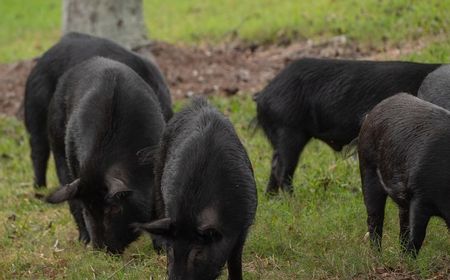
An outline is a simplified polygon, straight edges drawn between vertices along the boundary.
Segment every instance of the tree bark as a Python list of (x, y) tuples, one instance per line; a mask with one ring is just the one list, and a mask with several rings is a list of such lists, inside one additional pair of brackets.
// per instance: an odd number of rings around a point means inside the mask
[(143, 11), (143, 0), (63, 0), (63, 33), (74, 31), (93, 35), (110, 39), (128, 48), (135, 48), (148, 42), (147, 37), (147, 30), (144, 22)]

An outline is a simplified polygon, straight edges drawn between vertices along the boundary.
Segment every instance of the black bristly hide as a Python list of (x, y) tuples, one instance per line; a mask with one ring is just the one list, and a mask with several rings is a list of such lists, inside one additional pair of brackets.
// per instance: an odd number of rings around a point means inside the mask
[[(138, 234), (131, 225), (135, 223), (149, 222), (156, 218), (153, 201), (154, 184), (153, 161), (148, 161), (143, 165), (137, 153), (147, 146), (157, 146), (162, 135), (165, 123), (156, 95), (150, 86), (127, 65), (105, 58), (95, 57), (73, 67), (62, 76), (49, 107), (48, 128), (51, 149), (55, 158), (57, 171), (62, 187), (49, 196), (47, 201), (56, 203), (68, 200), (79, 231), (81, 240), (87, 242), (91, 241), (95, 248), (106, 248), (109, 252), (121, 253), (127, 245), (137, 238)], [(73, 180), (78, 181), (77, 185), (71, 184)]]
[(324, 141), (334, 150), (339, 151), (357, 137), (364, 115), (377, 104), (384, 99), (400, 92), (406, 92), (416, 96), (421, 84), (426, 75), (438, 67), (438, 64), (427, 64), (391, 61), (357, 61), (305, 58), (293, 62), (283, 70), (254, 98), (257, 106), (257, 120), (273, 147), (272, 168), (267, 190), (267, 194), (276, 194), (281, 187), (283, 191), (293, 192), (292, 179), (302, 150), (312, 137)]
[(250, 160), (231, 123), (224, 116), (202, 99), (195, 99), (192, 104), (175, 115), (167, 125), (161, 144), (155, 172), (157, 189), (155, 196), (159, 204), (161, 219), (152, 223), (137, 226), (141, 229), (158, 236), (165, 242), (168, 255), (168, 269), (169, 279), (202, 280), (216, 279), (227, 262), (229, 279), (234, 280), (242, 279), (242, 271), (241, 256), (248, 230), (254, 219), (257, 205), (257, 193)]
[(32, 70), (26, 82), (24, 103), (25, 113), (25, 125), (30, 138), (31, 155), (34, 171), (34, 186), (39, 187), (46, 186), (46, 171), (50, 150), (46, 128), (47, 124), (48, 107), (53, 96), (58, 82), (61, 77), (67, 70), (80, 63), (96, 56), (100, 56), (124, 63), (136, 72), (152, 89), (156, 95), (166, 121), (172, 116), (171, 99), (170, 93), (163, 76), (155, 64), (136, 53), (132, 52), (109, 40), (84, 34), (72, 32), (62, 37), (60, 41), (43, 54), (39, 59), (36, 65)]
[(404, 250), (416, 256), (422, 245), (430, 217), (435, 216), (443, 218), (450, 227), (450, 112), (440, 107), (405, 93), (401, 93), (385, 100), (380, 103), (370, 112), (362, 125), (359, 137), (358, 151), (363, 192), (368, 215), (367, 222), (371, 241), (376, 248), (381, 249), (381, 238), (383, 230), (384, 210), (387, 197), (391, 197), (399, 205), (400, 231), (400, 239)]

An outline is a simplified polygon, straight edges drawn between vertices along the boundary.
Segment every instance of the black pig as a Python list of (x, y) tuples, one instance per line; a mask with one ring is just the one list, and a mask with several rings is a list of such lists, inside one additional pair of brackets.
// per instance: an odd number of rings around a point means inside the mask
[(138, 235), (130, 225), (136, 222), (151, 222), (155, 216), (153, 204), (154, 180), (152, 161), (142, 166), (137, 153), (147, 146), (157, 146), (162, 135), (165, 122), (157, 99), (151, 87), (129, 67), (121, 63), (104, 58), (95, 57), (77, 65), (66, 72), (61, 78), (49, 107), (48, 129), (51, 148), (55, 158), (58, 176), (62, 186), (47, 198), (47, 202), (56, 203), (68, 201), (79, 230), (81, 240), (87, 242), (92, 241), (94, 248), (105, 248), (112, 253), (121, 253), (128, 244), (136, 239)]
[(432, 103), (440, 106), (450, 111), (450, 65), (443, 65), (432, 72), (425, 78), (422, 84), (419, 89), (417, 96), (422, 99), (428, 101)]
[(393, 62), (354, 61), (323, 59), (306, 59), (298, 60), (290, 64), (275, 77), (263, 90), (254, 97), (257, 105), (257, 121), (262, 127), (273, 148), (272, 169), (267, 188), (267, 194), (276, 194), (280, 186), (284, 191), (293, 192), (292, 179), (302, 150), (311, 138), (316, 138), (322, 140), (338, 152), (358, 135), (363, 116), (379, 102), (399, 92), (407, 92), (415, 96), (425, 76), (440, 65), (434, 64), (424, 64), (405, 62)]
[(374, 246), (381, 249), (381, 240), (383, 228), (384, 212), (387, 196), (391, 197), (399, 206), (400, 230), (400, 239), (404, 249), (415, 256), (421, 248), (425, 235), (428, 222), (432, 216), (442, 217), (450, 228), (450, 112), (440, 107), (407, 94), (403, 93), (389, 98), (381, 102), (371, 111), (363, 122), (359, 136), (358, 150), (363, 193), (368, 215), (367, 223), (371, 241)]
[(25, 91), (25, 125), (30, 136), (31, 155), (35, 176), (34, 181), (35, 187), (41, 187), (46, 185), (46, 171), (50, 150), (46, 128), (48, 107), (54, 93), (58, 81), (65, 72), (72, 67), (86, 60), (95, 56), (100, 56), (109, 58), (124, 63), (134, 70), (153, 90), (158, 98), (160, 104), (166, 121), (172, 116), (171, 99), (169, 90), (162, 75), (156, 66), (148, 60), (137, 54), (129, 51), (109, 40), (78, 33), (69, 33), (63, 37), (58, 43), (51, 48), (41, 57), (36, 65), (32, 70), (27, 80)]
[(196, 99), (191, 105), (175, 115), (169, 123), (163, 137), (155, 172), (157, 189), (161, 193), (155, 196), (160, 203), (159, 209), (163, 209), (164, 218), (148, 224), (137, 226), (165, 240), (168, 255), (168, 269), (169, 279), (199, 280), (217, 278), (226, 262), (228, 266), (229, 279), (242, 279), (241, 255), (248, 230), (254, 219), (257, 203), (257, 193), (251, 165), (246, 152), (229, 121), (203, 99)]

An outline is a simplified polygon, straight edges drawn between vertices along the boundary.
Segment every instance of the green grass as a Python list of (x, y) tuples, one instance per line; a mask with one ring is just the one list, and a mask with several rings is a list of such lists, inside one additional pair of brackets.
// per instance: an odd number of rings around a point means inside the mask
[[(366, 214), (360, 189), (357, 161), (352, 158), (345, 158), (318, 141), (311, 142), (306, 148), (294, 179), (295, 197), (283, 196), (270, 200), (263, 195), (269, 172), (271, 149), (261, 132), (253, 136), (248, 126), (255, 113), (254, 105), (249, 96), (237, 96), (232, 98), (213, 97), (212, 102), (232, 120), (249, 154), (254, 167), (259, 196), (257, 217), (246, 244), (244, 258), (245, 279), (312, 279), (366, 277), (377, 268), (399, 269), (424, 277), (430, 277), (438, 271), (449, 269), (450, 245), (446, 227), (442, 221), (434, 219), (428, 229), (428, 235), (418, 260), (405, 259), (401, 256), (397, 239), (398, 231), (397, 209), (392, 202), (388, 204), (382, 255), (375, 254), (364, 239), (366, 231)], [(66, 206), (50, 206), (35, 198), (31, 184), (32, 176), (28, 145), (22, 124), (15, 119), (2, 117), (0, 121), (0, 208), (0, 250), (2, 257), (0, 264), (0, 278), (33, 278), (104, 279), (112, 275), (119, 279), (163, 278), (165, 274), (165, 258), (157, 255), (152, 251), (149, 238), (144, 237), (130, 247), (123, 257), (114, 257), (85, 248), (76, 241), (77, 231)], [(50, 186), (57, 186), (53, 165), (50, 171)], [(181, 108), (183, 101), (178, 101), (175, 108)]]
[(2, 15), (0, 18), (0, 62), (9, 62), (21, 59), (29, 58), (39, 55), (57, 41), (60, 35), (61, 5), (62, 0), (2, 0), (0, 3), (0, 10)]
[[(233, 121), (253, 163), (259, 194), (259, 205), (255, 224), (251, 231), (245, 250), (244, 261), (245, 279), (318, 279), (331, 278), (346, 279), (354, 277), (367, 278), (376, 268), (399, 269), (427, 279), (439, 271), (449, 271), (450, 243), (444, 223), (437, 219), (432, 220), (423, 249), (417, 261), (401, 257), (397, 239), (398, 231), (397, 209), (393, 203), (388, 204), (382, 255), (375, 254), (363, 238), (366, 232), (366, 214), (361, 194), (357, 162), (334, 152), (322, 143), (313, 140), (306, 148), (294, 178), (295, 196), (269, 200), (263, 195), (269, 172), (271, 149), (261, 132), (253, 136), (247, 126), (255, 113), (255, 107), (248, 96), (238, 96), (231, 98), (213, 98), (212, 102)], [(449, 1), (361, 1), (343, 0), (291, 1), (251, 0), (247, 1), (145, 0), (145, 14), (151, 38), (181, 43), (220, 42), (236, 36), (245, 41), (264, 42), (345, 34), (357, 42), (377, 45), (385, 41), (402, 46), (403, 42), (449, 32)], [(120, 279), (164, 278), (165, 272), (165, 257), (154, 254), (147, 236), (132, 244), (123, 257), (114, 257), (85, 248), (76, 241), (77, 233), (67, 206), (50, 206), (35, 198), (31, 185), (32, 171), (28, 145), (23, 125), (14, 118), (0, 117), (0, 279), (24, 278), (33, 279), (64, 278), (73, 279), (105, 279), (111, 276)], [(39, 55), (60, 37), (60, 0), (1, 0), (0, 5), (0, 62), (8, 62)], [(422, 50), (403, 58), (423, 62), (450, 62), (450, 40), (444, 36), (445, 40), (431, 44)], [(51, 187), (58, 185), (52, 164), (48, 173)], [(178, 101), (175, 105), (179, 109), (184, 101)]]
[[(231, 0), (213, 1), (191, 0), (144, 0), (144, 13), (150, 38), (179, 43), (221, 42), (228, 39), (237, 38), (244, 41), (260, 43), (277, 42), (284, 40), (325, 37), (345, 34), (352, 40), (362, 44), (378, 46), (385, 42), (402, 45), (405, 41), (409, 41), (424, 37), (431, 37), (450, 32), (450, 18), (448, 14), (450, 7), (450, 1), (430, 0), (432, 1), (408, 0), (387, 1), (373, 0), (362, 1), (350, 0), (337, 1), (333, 0), (299, 1), (291, 0), (249, 0), (243, 1)], [(1, 16), (0, 21), (0, 62), (9, 62), (39, 55), (56, 41), (60, 37), (61, 0), (1, 0), (0, 5)]]
[(420, 62), (437, 63), (450, 63), (450, 36), (444, 40), (439, 42), (435, 42), (428, 45), (423, 49), (409, 55), (402, 59)]
[(448, 24), (450, 20), (447, 13), (450, 8), (450, 1), (412, 1), (408, 0), (392, 1), (369, 0), (365, 1), (346, 0), (342, 1), (327, 0), (305, 1), (277, 0), (239, 1), (235, 0), (221, 1), (177, 0), (173, 1), (145, 0), (145, 13), (148, 26), (153, 37), (173, 42), (183, 41), (188, 42), (196, 42), (209, 39), (217, 42), (232, 34), (243, 40), (255, 42), (276, 42), (280, 39), (288, 39), (305, 38), (346, 34), (351, 39), (365, 43), (378, 44), (383, 41), (397, 42), (419, 38), (425, 34), (429, 35), (449, 31)]

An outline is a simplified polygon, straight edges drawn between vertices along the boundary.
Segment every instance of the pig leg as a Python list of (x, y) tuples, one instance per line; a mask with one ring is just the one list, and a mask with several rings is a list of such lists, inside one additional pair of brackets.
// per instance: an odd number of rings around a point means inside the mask
[(47, 116), (48, 112), (47, 109), (49, 101), (47, 96), (49, 91), (50, 86), (47, 83), (40, 81), (32, 92), (28, 89), (26, 90), (25, 107), (25, 125), (30, 136), (29, 141), (31, 149), (31, 156), (34, 173), (34, 187), (38, 188), (46, 186), (46, 173), (48, 161), (50, 153), (50, 148), (47, 131)]
[[(57, 173), (61, 186), (62, 187), (72, 182), (75, 178), (71, 176), (67, 161), (66, 160), (64, 133), (61, 133), (61, 128), (65, 127), (63, 118), (59, 118), (57, 117), (63, 115), (62, 113), (60, 114), (54, 114), (52, 121), (48, 122), (50, 123), (49, 128), (50, 142), (54, 156), (57, 172)], [(79, 232), (79, 240), (87, 244), (90, 240), (90, 238), (87, 230), (82, 212), (82, 206), (80, 201), (73, 199), (69, 201), (70, 211), (77, 225)], [(69, 155), (71, 147), (69, 142)]]
[(57, 175), (61, 185), (62, 186), (69, 184), (75, 179), (70, 174), (66, 159), (65, 142), (65, 119), (60, 116), (64, 116), (64, 112), (56, 112), (49, 120), (49, 124), (48, 128), (49, 140), (50, 146), (53, 153)]
[(54, 152), (54, 158), (57, 174), (57, 175), (62, 186), (63, 186), (72, 182), (73, 180), (70, 175), (69, 170), (67, 166), (65, 155), (65, 154), (57, 152)]
[(268, 184), (266, 190), (266, 194), (270, 195), (274, 195), (278, 193), (279, 187), (280, 186), (278, 176), (277, 178), (278, 155), (277, 149), (278, 135), (278, 131), (280, 131), (275, 124), (265, 122), (261, 122), (262, 126), (267, 137), (273, 149), (273, 152), (271, 164), (271, 172)]
[(242, 255), (245, 239), (246, 238), (240, 238), (240, 240), (236, 243), (227, 262), (228, 266), (228, 279), (231, 280), (242, 280)]
[[(152, 212), (150, 216), (151, 216), (151, 220), (156, 220), (164, 218), (164, 212), (162, 199), (162, 195), (159, 190), (154, 189), (152, 190), (154, 199), (153, 198)], [(163, 253), (164, 247), (164, 242), (163, 240), (160, 236), (156, 235), (151, 235), (152, 244), (154, 249), (158, 255), (162, 253)]]
[[(450, 234), (450, 205), (445, 201), (444, 200), (444, 205), (438, 206), (439, 211), (440, 215), (443, 219), (444, 220), (449, 231)], [(443, 196), (444, 198), (444, 195)]]
[[(77, 199), (73, 199), (69, 201), (70, 211), (77, 225), (79, 233), (79, 241), (80, 241), (86, 244), (89, 243), (90, 239), (86, 226), (82, 212), (82, 205)], [(60, 181), (63, 186), (72, 182), (73, 180), (70, 175), (70, 172), (67, 166), (66, 162), (65, 155), (56, 152), (54, 154), (57, 172)]]
[[(84, 219), (81, 202), (75, 199), (73, 199), (68, 201), (69, 205), (70, 211), (76, 223), (79, 233), (79, 241), (80, 241), (86, 244), (89, 243), (90, 239), (86, 226)], [(55, 160), (57, 172), (60, 181), (62, 186), (71, 183), (74, 179), (71, 175), (66, 163), (65, 155), (58, 153), (54, 153)]]
[(272, 161), (272, 168), (268, 186), (267, 185), (266, 193), (270, 195), (276, 194), (280, 186), (282, 187), (284, 191), (291, 193), (293, 192), (292, 183), (292, 179), (301, 153), (304, 147), (311, 138), (300, 131), (296, 131), (287, 128), (283, 128), (278, 131), (276, 140), (273, 144), (274, 150)]
[(159, 237), (155, 235), (155, 236), (152, 235), (151, 237), (153, 248), (158, 255), (162, 254), (164, 250), (163, 242)]
[[(88, 244), (91, 241), (89, 233), (87, 229), (83, 214), (83, 206), (81, 202), (77, 199), (69, 200), (70, 211), (76, 223), (79, 233), (78, 241)], [(74, 146), (73, 142), (69, 140), (67, 143), (68, 162), (70, 163), (70, 170), (67, 164), (64, 166), (68, 169), (60, 173), (64, 174), (68, 174), (66, 175), (72, 179), (70, 181), (80, 176), (77, 174), (77, 170), (79, 170), (79, 162), (75, 159), (70, 157), (74, 152)], [(65, 163), (66, 161), (65, 157), (64, 159)]]
[(401, 246), (403, 250), (406, 249), (407, 243), (408, 245), (409, 235), (409, 208), (401, 207), (400, 205), (399, 210), (400, 232), (400, 233), (399, 237)]
[[(34, 172), (34, 187), (38, 188), (46, 186), (46, 175), (47, 165), (50, 153), (50, 149), (47, 136), (47, 131), (45, 126), (34, 129), (30, 132), (30, 136), (31, 156)], [(37, 131), (38, 129), (43, 131)]]
[(289, 128), (285, 128), (281, 130), (279, 136), (280, 136), (277, 149), (278, 153), (277, 172), (277, 177), (282, 188), (284, 192), (292, 193), (293, 191), (292, 181), (294, 174), (296, 168), (299, 160), (300, 154), (307, 143), (310, 139), (310, 137), (305, 135), (302, 131), (295, 131)]
[(448, 229), (449, 229), (449, 234), (450, 232), (450, 209), (449, 209), (445, 211), (447, 212), (446, 213), (444, 217), (444, 220), (446, 224)]
[(268, 185), (266, 191), (266, 193), (270, 195), (274, 195), (278, 193), (279, 187), (279, 180), (276, 176), (277, 172), (278, 158), (278, 154), (276, 150), (274, 150), (272, 158), (271, 167), (271, 172)]
[(425, 237), (426, 233), (426, 229), (429, 221), (431, 217), (431, 214), (425, 205), (424, 205), (417, 199), (412, 199), (410, 206), (410, 230), (409, 241), (405, 250), (409, 253), (414, 257), (416, 257), (421, 247)]
[(83, 207), (80, 201), (79, 201), (75, 199), (71, 199), (73, 200), (69, 200), (69, 203), (70, 211), (77, 225), (78, 231), (79, 231), (79, 235), (78, 240), (83, 243), (87, 245), (90, 241), (90, 237), (86, 227), (85, 221), (83, 215)]
[(367, 212), (368, 216), (367, 221), (368, 229), (372, 246), (377, 250), (381, 250), (381, 242), (383, 230), (384, 216), (385, 206), (387, 198), (387, 194), (384, 190), (376, 172), (376, 168), (365, 168), (363, 163), (361, 166), (361, 174), (363, 186), (363, 194)]

